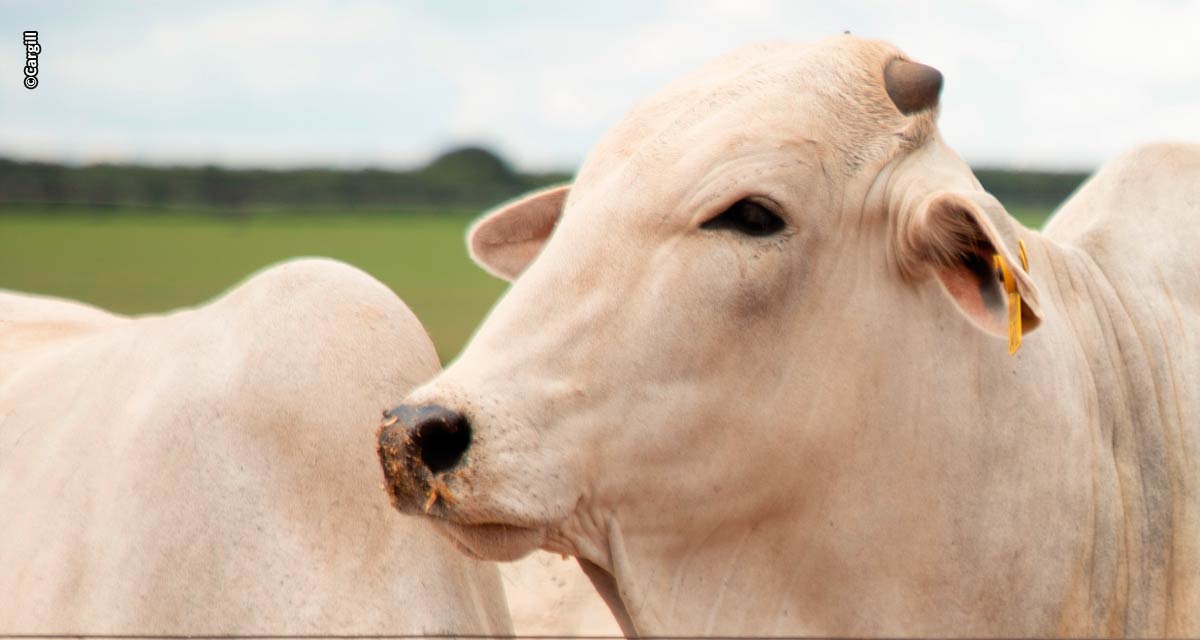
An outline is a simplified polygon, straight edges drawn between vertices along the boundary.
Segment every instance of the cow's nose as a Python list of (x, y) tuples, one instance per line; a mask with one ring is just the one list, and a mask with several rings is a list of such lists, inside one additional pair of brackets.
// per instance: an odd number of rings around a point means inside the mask
[(386, 448), (391, 451), (403, 450), (404, 457), (412, 463), (418, 461), (434, 475), (458, 466), (471, 441), (471, 428), (467, 417), (461, 413), (438, 405), (429, 404), (415, 406), (403, 405), (388, 411), (386, 421), (391, 423), (380, 433), (380, 443), (403, 443), (398, 447), (393, 445)]
[(423, 464), (434, 474), (451, 469), (459, 463), (471, 440), (471, 430), (469, 422), (463, 414), (436, 405), (432, 405), (418, 412), (419, 416), (411, 427), (411, 440)]

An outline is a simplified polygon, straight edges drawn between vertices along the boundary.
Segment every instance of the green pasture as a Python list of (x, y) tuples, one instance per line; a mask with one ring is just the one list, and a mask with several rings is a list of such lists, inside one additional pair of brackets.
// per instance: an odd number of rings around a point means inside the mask
[[(356, 265), (387, 284), (408, 303), (432, 335), (444, 362), (454, 357), (505, 287), (505, 283), (486, 274), (467, 258), (463, 235), (473, 216), (470, 212), (427, 211), (379, 212), (359, 216), (327, 213), (261, 213), (233, 219), (204, 214), (127, 210), (95, 214), (84, 210), (0, 208), (0, 288), (68, 297), (126, 314), (152, 313), (205, 302), (264, 266), (295, 256), (329, 256)], [(1012, 212), (1028, 226), (1040, 226), (1048, 211), (1038, 209), (1019, 209)]]
[(481, 271), (467, 256), (463, 236), (473, 214), (456, 212), (410, 212), (353, 216), (312, 213), (294, 214), (258, 214), (237, 220), (197, 214), (120, 212), (89, 216), (80, 211), (18, 212), (0, 210), (0, 288), (60, 296), (80, 300), (121, 313), (140, 314), (196, 305), (222, 293), (258, 269), (287, 258), (299, 256), (327, 256), (351, 263), (383, 281), (405, 300), (429, 330), (444, 361), (455, 355), (507, 284)]

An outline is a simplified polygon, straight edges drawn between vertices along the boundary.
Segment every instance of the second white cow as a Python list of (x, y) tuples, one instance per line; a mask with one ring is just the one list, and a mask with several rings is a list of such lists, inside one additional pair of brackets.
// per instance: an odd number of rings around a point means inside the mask
[(359, 270), (327, 260), (300, 260), (265, 270), (210, 305), (155, 317), (127, 318), (64, 300), (0, 292), (0, 599), (0, 634), (507, 634), (513, 631), (496, 567), (465, 558), (424, 522), (391, 512), (378, 490), (380, 478), (372, 436), (383, 403), (435, 374), (440, 366), (432, 344), (417, 319), (390, 290)]

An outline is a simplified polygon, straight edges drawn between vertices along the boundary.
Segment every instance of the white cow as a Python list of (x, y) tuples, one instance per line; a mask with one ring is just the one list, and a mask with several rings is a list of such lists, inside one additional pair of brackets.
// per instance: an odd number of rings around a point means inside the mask
[(1040, 234), (1019, 225), (944, 143), (935, 125), (941, 75), (884, 43), (842, 36), (807, 45), (749, 46), (686, 77), (636, 107), (593, 151), (569, 188), (544, 191), (503, 207), (478, 223), (469, 239), (476, 260), (515, 281), (457, 361), (391, 411), (397, 421), (379, 434), (381, 457), (396, 508), (429, 514), (464, 549), (480, 558), (511, 559), (537, 548), (577, 555), (629, 633), (703, 635), (969, 636), (1200, 636), (1200, 147), (1162, 144), (1132, 152), (1099, 173)]
[(384, 403), (432, 376), (440, 367), (431, 341), (407, 307), (388, 288), (356, 269), (328, 260), (299, 260), (265, 270), (210, 305), (155, 317), (126, 318), (73, 302), (0, 292), (0, 603), (0, 633), (103, 634), (503, 634), (513, 632), (496, 567), (467, 559), (421, 521), (393, 513), (379, 491), (380, 475), (372, 432)]

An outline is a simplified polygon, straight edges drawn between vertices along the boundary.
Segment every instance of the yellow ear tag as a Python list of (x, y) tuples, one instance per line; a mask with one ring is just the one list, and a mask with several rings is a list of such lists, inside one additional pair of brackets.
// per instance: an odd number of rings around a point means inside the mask
[[(995, 268), (1002, 273), (1004, 288), (1008, 296), (1009, 355), (1015, 354), (1021, 345), (1022, 336), (1021, 315), (1021, 301), (1019, 292), (1017, 291), (1015, 279), (1003, 258), (1000, 254), (995, 254), (994, 259)], [(1022, 262), (1025, 263), (1023, 242), (1020, 247), (1021, 251)]]

